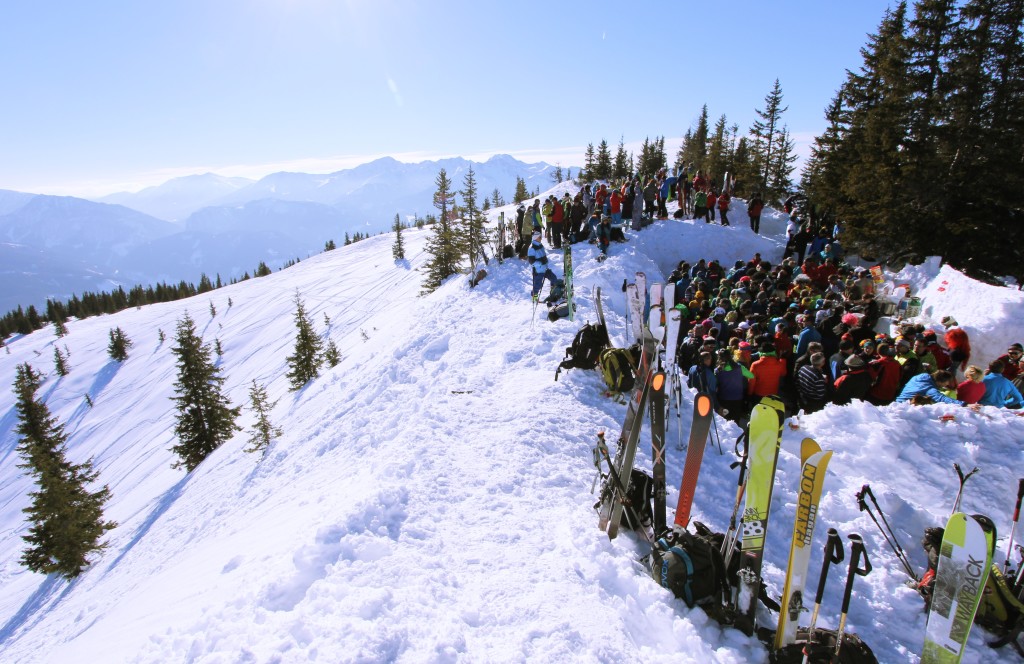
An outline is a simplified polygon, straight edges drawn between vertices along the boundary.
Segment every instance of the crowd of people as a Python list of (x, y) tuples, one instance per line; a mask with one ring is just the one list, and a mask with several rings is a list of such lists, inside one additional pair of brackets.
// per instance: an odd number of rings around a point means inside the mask
[[(874, 332), (880, 316), (874, 281), (868, 270), (846, 265), (838, 227), (814, 226), (800, 215), (804, 201), (793, 195), (783, 205), (790, 215), (783, 261), (775, 266), (758, 255), (725, 268), (715, 260), (681, 261), (671, 276), (676, 301), (665, 304), (683, 311), (683, 329), (673, 354), (690, 387), (711, 393), (722, 416), (742, 420), (763, 396), (779, 395), (794, 407), (812, 413), (829, 403), (846, 404), (858, 399), (882, 406), (894, 402), (976, 404), (1015, 408), (1024, 407), (1021, 344), (1016, 343), (985, 369), (971, 364), (969, 335), (951, 318), (945, 319), (941, 336), (920, 324), (902, 323), (887, 334)], [(677, 216), (714, 222), (716, 208), (722, 224), (727, 226), (731, 200), (728, 191), (718, 192), (702, 172), (685, 168), (674, 176), (663, 170), (649, 179), (631, 178), (614, 187), (607, 184), (586, 185), (578, 192), (518, 206), (516, 224), (517, 254), (531, 262), (535, 302), (546, 279), (554, 290), (560, 281), (549, 265), (543, 240), (557, 250), (565, 243), (591, 241), (606, 255), (611, 242), (625, 242), (624, 228), (638, 230), (654, 219), (668, 219), (667, 201), (677, 201)], [(746, 203), (751, 230), (757, 234), (764, 203), (756, 193)]]
[(686, 330), (674, 352), (678, 366), (687, 374), (688, 387), (711, 393), (721, 414), (736, 421), (745, 418), (751, 407), (763, 397), (777, 394), (794, 407), (813, 413), (829, 403), (846, 404), (858, 399), (882, 406), (894, 402), (976, 404), (1015, 408), (1024, 407), (1020, 390), (1024, 376), (1020, 370), (1021, 344), (1012, 344), (1005, 355), (990, 363), (986, 371), (970, 363), (970, 342), (966, 331), (949, 318), (942, 334), (916, 323), (900, 323), (888, 334), (874, 332), (880, 315), (870, 271), (836, 263), (823, 249), (800, 263), (789, 257), (774, 266), (757, 256), (726, 269), (716, 261), (681, 262), (669, 278), (675, 285), (675, 302), (665, 304), (681, 310)]

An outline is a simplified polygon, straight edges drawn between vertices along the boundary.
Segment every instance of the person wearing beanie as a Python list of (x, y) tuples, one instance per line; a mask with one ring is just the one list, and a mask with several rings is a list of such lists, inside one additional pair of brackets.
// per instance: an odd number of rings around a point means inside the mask
[(1024, 346), (1020, 343), (1014, 343), (1009, 346), (1006, 354), (996, 358), (1003, 363), (1003, 376), (1011, 381), (1018, 390), (1024, 389), (1024, 371), (1021, 367), (1021, 360), (1024, 353)]
[(810, 357), (810, 362), (801, 367), (797, 372), (796, 379), (800, 407), (807, 413), (812, 413), (822, 409), (827, 402), (827, 390), (829, 386), (828, 377), (825, 370), (826, 359), (823, 353), (815, 352)]

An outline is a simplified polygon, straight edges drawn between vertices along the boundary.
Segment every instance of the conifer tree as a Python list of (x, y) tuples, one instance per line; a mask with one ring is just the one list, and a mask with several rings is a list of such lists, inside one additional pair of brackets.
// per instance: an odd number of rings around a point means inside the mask
[(122, 362), (126, 360), (128, 356), (128, 350), (133, 346), (133, 342), (129, 339), (124, 331), (119, 327), (109, 330), (108, 356), (118, 362)]
[(325, 252), (334, 250), (337, 248), (335, 243), (333, 239), (329, 239), (325, 244), (325, 248), (324, 250)]
[(593, 175), (595, 180), (609, 180), (612, 175), (612, 160), (609, 146), (606, 140), (602, 139), (598, 146), (597, 152), (593, 169)]
[(442, 213), (434, 227), (432, 236), (427, 240), (426, 252), (429, 256), (425, 265), (426, 276), (424, 286), (425, 292), (431, 292), (440, 286), (445, 279), (459, 272), (461, 255), (458, 235), (448, 215), (449, 206), (454, 203), (454, 195), (451, 189), (451, 183), (444, 169), (441, 169), (435, 182), (437, 186), (434, 196), (434, 204)]
[(505, 205), (505, 202), (497, 186), (492, 192), (490, 197), (491, 207), (494, 208), (500, 207)]
[(632, 169), (632, 165), (624, 145), (624, 136), (620, 136), (620, 141), (617, 148), (612, 168), (612, 177), (619, 181), (623, 180), (629, 176)]
[(704, 169), (711, 177), (715, 178), (714, 182), (716, 189), (720, 187), (720, 182), (728, 169), (727, 164), (729, 158), (727, 140), (727, 120), (724, 114), (716, 122), (712, 133), (709, 139), (709, 147)]
[(517, 205), (522, 202), (530, 198), (530, 194), (526, 187), (525, 181), (521, 176), (516, 176), (516, 183), (514, 195), (514, 201)]
[(594, 174), (595, 164), (595, 152), (593, 143), (589, 143), (585, 151), (584, 168), (582, 178), (587, 182), (592, 182), (596, 179)]
[(332, 338), (327, 343), (323, 355), (323, 360), (331, 368), (335, 367), (341, 361), (341, 356), (336, 344)]
[(403, 235), (403, 226), (401, 222), (400, 215), (396, 213), (392, 227), (395, 234), (395, 239), (392, 248), (393, 258), (396, 260), (405, 260), (405, 245)]
[(197, 334), (195, 322), (187, 312), (176, 325), (175, 346), (171, 348), (176, 358), (178, 373), (174, 386), (175, 396), (171, 398), (175, 402), (177, 416), (174, 432), (179, 442), (170, 449), (179, 457), (172, 467), (184, 467), (187, 472), (194, 470), (207, 456), (232, 437), (240, 428), (235, 422), (242, 407), (232, 407), (223, 392), (224, 378), (212, 361), (210, 348)]
[(563, 183), (563, 175), (560, 163), (556, 163), (554, 171), (552, 173), (552, 180), (557, 184)]
[(66, 376), (69, 372), (69, 367), (67, 361), (67, 357), (59, 347), (55, 346), (54, 349), (54, 358), (55, 372), (61, 377)]
[(63, 319), (58, 317), (59, 318), (54, 319), (54, 331), (57, 337), (58, 338), (62, 338), (68, 334), (68, 331), (65, 323)]
[(474, 273), (477, 260), (481, 257), (486, 263), (486, 256), (483, 251), (486, 216), (478, 209), (477, 200), (478, 195), (475, 174), (471, 165), (464, 176), (463, 188), (459, 193), (463, 202), (462, 215), (462, 223), (460, 229), (462, 252), (468, 255)]
[(782, 192), (769, 187), (773, 165), (777, 165), (778, 159), (776, 155), (782, 126), (781, 117), (789, 107), (782, 107), (783, 94), (779, 80), (775, 80), (772, 90), (765, 96), (765, 109), (754, 109), (758, 117), (750, 128), (750, 135), (753, 139), (753, 160), (757, 170), (757, 183), (763, 196), (766, 201), (776, 199)]
[(286, 359), (290, 368), (287, 374), (292, 391), (297, 391), (319, 375), (319, 370), (322, 359), (321, 354), (323, 347), (323, 341), (316, 333), (310, 320), (305, 310), (304, 303), (297, 291), (294, 298), (296, 309), (294, 316), (297, 331), (294, 352)]
[(282, 429), (272, 424), (269, 418), (269, 413), (279, 401), (270, 402), (265, 386), (260, 385), (253, 380), (249, 390), (250, 408), (256, 416), (256, 421), (250, 431), (249, 446), (244, 451), (248, 453), (257, 452), (265, 453), (272, 439), (280, 437), (283, 433)]
[(56, 573), (67, 579), (75, 578), (90, 564), (89, 556), (107, 545), (100, 541), (106, 531), (116, 527), (116, 523), (103, 520), (103, 507), (110, 497), (109, 489), (106, 485), (91, 493), (87, 487), (99, 478), (90, 460), (80, 464), (70, 462), (66, 457), (66, 433), (41, 400), (36, 399), (35, 394), (41, 383), (41, 376), (26, 363), (17, 366), (14, 387), (19, 423), (16, 430), (20, 437), (18, 450), (23, 462), (18, 465), (32, 475), (38, 489), (30, 494), (32, 502), (24, 511), (32, 525), (23, 539), (28, 546), (19, 561), (30, 570), (45, 574)]

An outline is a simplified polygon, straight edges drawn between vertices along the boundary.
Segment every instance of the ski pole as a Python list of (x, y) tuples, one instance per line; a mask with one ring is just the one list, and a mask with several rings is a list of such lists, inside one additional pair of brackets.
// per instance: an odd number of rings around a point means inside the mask
[[(815, 603), (810, 620), (807, 635), (807, 647), (813, 643), (814, 633), (824, 592), (830, 564), (838, 564), (844, 560), (844, 551), (840, 536), (835, 528), (829, 528), (825, 548), (825, 555), (822, 566), (815, 598)], [(808, 664), (810, 652), (806, 646), (804, 652), (803, 664)]]
[(1018, 492), (1014, 512), (1013, 519), (1006, 557), (1004, 564), (1004, 575), (1008, 572), (1010, 561), (1012, 555), (1015, 531), (1020, 513), (1021, 504), (1024, 497), (1024, 477), (1019, 480)]
[(724, 454), (721, 443), (721, 438), (717, 426), (717, 421), (716, 414), (713, 408), (711, 412), (712, 416), (712, 422), (714, 429), (714, 436), (717, 441), (717, 445), (719, 450), (720, 456)]
[[(862, 538), (859, 534), (850, 534), (849, 538), (851, 542), (851, 558), (844, 595), (840, 620), (837, 631), (835, 652), (834, 650), (835, 661), (838, 661), (844, 635), (845, 626), (852, 594), (853, 583), (856, 576), (865, 576), (871, 572), (872, 568), (866, 552)], [(860, 567), (861, 558), (863, 558), (863, 567)]]
[[(737, 518), (740, 506), (745, 492), (749, 437), (749, 428), (736, 439), (735, 452), (741, 459), (733, 463), (730, 468), (739, 467), (738, 483), (736, 497), (731, 515), (729, 528), (723, 540), (722, 551), (727, 570), (734, 551), (738, 537)], [(742, 452), (740, 450), (741, 443), (743, 443)]]
[[(883, 512), (877, 502), (869, 485), (865, 484), (856, 495), (860, 511), (866, 511), (873, 521), (903, 566), (905, 570), (916, 583), (920, 581), (896, 537)], [(879, 522), (864, 497), (870, 498), (886, 527), (884, 529)]]
[(964, 487), (967, 480), (977, 472), (979, 471), (978, 466), (965, 475), (962, 471), (958, 463), (954, 462), (953, 467), (959, 478), (959, 489), (954, 502), (950, 516), (959, 511)]

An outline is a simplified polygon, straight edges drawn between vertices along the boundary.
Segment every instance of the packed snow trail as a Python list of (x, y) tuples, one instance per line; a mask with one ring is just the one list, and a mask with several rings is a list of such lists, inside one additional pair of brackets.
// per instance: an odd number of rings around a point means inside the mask
[[(601, 286), (613, 338), (625, 338), (623, 280), (641, 270), (661, 281), (680, 259), (779, 259), (782, 215), (766, 212), (760, 238), (738, 224), (728, 228), (689, 221), (660, 222), (611, 248), (611, 258), (599, 265), (593, 245), (574, 246), (578, 321), (531, 320), (528, 267), (518, 259), (488, 266), (489, 276), (474, 290), (460, 276), (421, 298), (424, 231), (407, 232), (409, 261), (392, 260), (389, 235), (372, 238), (306, 260), (287, 270), (184, 300), (69, 323), (70, 336), (57, 341), (50, 328), (10, 342), (11, 354), (0, 353), (0, 381), (9, 385), (20, 361), (50, 371), (54, 343), (69, 345), (72, 371), (65, 379), (49, 378), (41, 390), (56, 417), (68, 424), (70, 457), (95, 456), (101, 479), (114, 493), (106, 516), (121, 524), (109, 534), (110, 548), (73, 584), (28, 573), (18, 563), (29, 482), (16, 467), (13, 396), (0, 391), (0, 660), (23, 662), (305, 661), (354, 662), (514, 661), (765, 662), (768, 654), (762, 644), (717, 624), (655, 585), (636, 561), (647, 546), (632, 535), (611, 542), (596, 527), (591, 449), (597, 430), (618, 431), (625, 407), (606, 397), (597, 372), (568, 371), (556, 384), (553, 373), (578, 327), (596, 318), (590, 289)], [(828, 527), (864, 535), (876, 571), (856, 586), (847, 628), (860, 634), (883, 662), (916, 661), (924, 636), (923, 604), (855, 501), (856, 490), (869, 481), (915, 566), (924, 567), (924, 555), (917, 543), (925, 527), (943, 523), (956, 488), (951, 462), (983, 467), (965, 491), (964, 510), (992, 514), (1004, 538), (1021, 458), (1024, 418), (988, 407), (978, 414), (953, 407), (873, 406), (857, 403), (803, 417), (800, 431), (785, 430), (771, 512), (777, 524), (793, 523), (801, 438), (810, 436), (835, 453), (826, 479), (813, 550), (820, 553)], [(214, 453), (191, 476), (171, 469), (173, 325), (188, 309), (209, 341), (221, 338), (227, 386), (233, 403), (243, 403), (251, 380), (266, 384), (277, 404), (270, 418), (285, 430), (261, 462), (244, 452), (244, 431)], [(285, 356), (293, 350), (295, 291), (303, 298), (315, 326), (338, 344), (344, 360), (295, 394), (287, 391)], [(739, 430), (718, 417), (716, 431), (727, 454), (708, 449), (692, 517), (724, 531), (736, 488), (729, 449)], [(971, 303), (972, 324), (1020, 339), (1024, 296), (1001, 289), (1000, 307), (987, 318)], [(781, 526), (768, 532), (764, 572), (771, 594), (779, 596), (791, 531)], [(109, 362), (105, 352), (109, 328), (123, 327), (136, 344), (122, 366)], [(826, 593), (818, 626), (836, 627), (841, 593), (836, 583)], [(668, 444), (668, 504), (675, 505), (683, 458)], [(981, 662), (1002, 661), (975, 629), (967, 650)], [(905, 277), (922, 289), (941, 273), (922, 269)], [(935, 315), (960, 315), (960, 300), (950, 294)], [(640, 440), (637, 464), (650, 468), (650, 434)], [(689, 422), (692, 394), (685, 394), (683, 418)]]

